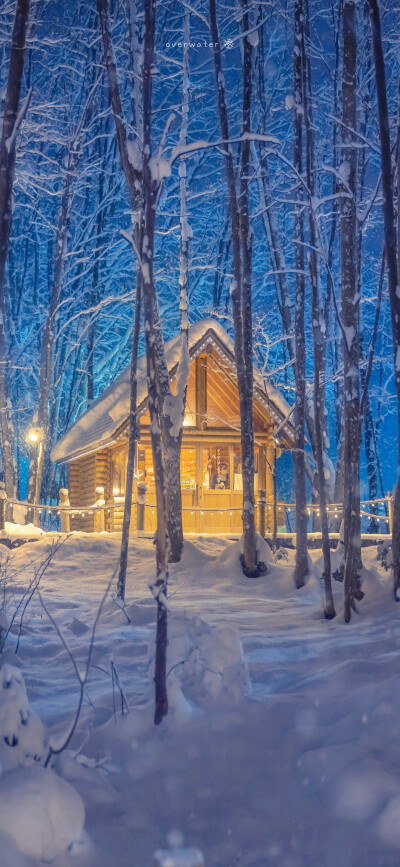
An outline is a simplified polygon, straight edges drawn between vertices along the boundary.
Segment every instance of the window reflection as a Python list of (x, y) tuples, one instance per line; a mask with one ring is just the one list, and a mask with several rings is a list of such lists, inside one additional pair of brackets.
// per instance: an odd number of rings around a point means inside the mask
[(229, 446), (217, 446), (203, 449), (203, 485), (205, 489), (214, 490), (230, 489), (230, 469)]
[(196, 485), (196, 450), (192, 449), (182, 448), (181, 453), (181, 461), (180, 465), (181, 477), (181, 485), (182, 489), (195, 489)]

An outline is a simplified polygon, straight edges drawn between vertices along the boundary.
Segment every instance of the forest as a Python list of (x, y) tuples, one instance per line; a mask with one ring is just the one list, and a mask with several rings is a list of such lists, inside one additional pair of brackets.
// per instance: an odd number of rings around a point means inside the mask
[[(206, 750), (206, 736), (199, 719), (250, 697), (256, 641), (265, 665), (258, 693), (265, 702), (269, 665), (267, 634), (271, 628), (277, 647), (289, 620), (299, 629), (297, 641), (321, 642), (322, 663), (329, 658), (329, 635), (341, 649), (353, 640), (359, 653), (375, 621), (395, 634), (400, 588), (400, 6), (384, 0), (0, 0), (0, 532), (0, 683), (14, 698), (0, 698), (0, 815), (8, 816), (6, 775), (27, 764), (34, 743), (42, 776), (38, 784), (43, 802), (58, 799), (76, 820), (58, 825), (48, 849), (27, 829), (27, 843), (17, 845), (4, 817), (0, 821), (10, 867), (54, 859), (68, 867), (74, 845), (79, 863), (128, 864), (129, 847), (124, 836), (116, 863), (106, 845), (104, 860), (94, 861), (99, 844), (84, 839), (81, 797), (56, 787), (78, 779), (71, 766), (78, 754), (92, 779), (79, 781), (94, 811), (98, 750), (112, 753), (111, 731), (97, 735), (87, 757), (81, 754), (92, 724), (104, 725), (106, 705), (113, 719), (131, 717), (117, 738), (120, 752), (128, 737), (157, 753), (167, 795), (179, 761), (179, 726), (193, 717), (194, 731), (182, 735), (189, 756), (195, 736)], [(306, 839), (318, 784), (309, 795), (298, 829), (300, 851), (292, 844), (267, 842), (257, 828), (233, 850), (219, 846), (215, 828), (206, 847), (210, 802), (198, 827), (180, 823), (196, 844), (187, 848), (163, 802), (160, 834), (141, 841), (137, 863), (175, 867), (331, 864), (358, 865), (353, 836), (358, 821), (376, 823), (364, 843), (364, 865), (395, 865), (400, 838), (391, 832), (400, 808), (399, 782), (369, 775), (370, 767), (337, 796), (335, 816), (345, 817), (349, 790), (363, 805), (343, 848), (336, 828), (331, 860), (322, 859), (323, 822), (314, 844)], [(66, 665), (75, 670), (57, 714), (30, 686), (38, 675), (30, 658), (30, 618), (46, 621)], [(262, 706), (252, 704), (247, 731), (243, 715), (220, 722), (235, 752), (258, 727)], [(290, 706), (288, 726), (298, 727), (300, 745), (319, 728), (313, 717)], [(77, 617), (67, 623), (68, 571), (82, 575), (82, 587), (72, 584)], [(395, 729), (396, 706), (388, 695), (381, 698), (389, 745)], [(140, 771), (148, 817), (159, 801), (143, 764)], [(149, 684), (144, 685), (145, 651), (129, 666), (126, 649), (149, 644)], [(369, 717), (369, 674), (361, 674), (360, 718)], [(31, 784), (14, 778), (17, 815)], [(17, 728), (34, 718), (28, 753)], [(171, 749), (169, 766), (157, 733), (167, 726)], [(360, 794), (370, 778), (376, 797), (370, 811)], [(291, 799), (291, 782), (273, 765), (271, 772)], [(99, 629), (105, 628), (106, 663), (98, 650)], [(219, 581), (230, 601), (226, 614), (218, 596)], [(294, 691), (299, 671), (290, 665), (285, 670)], [(20, 757), (9, 764), (7, 747), (19, 744)], [(388, 692), (392, 676), (389, 645), (385, 646)], [(54, 581), (59, 606), (52, 610), (49, 594)], [(141, 716), (135, 702), (140, 694), (149, 699)], [(101, 665), (107, 667), (107, 687), (97, 681)], [(211, 749), (220, 750), (217, 720)], [(243, 768), (257, 761), (243, 750)], [(57, 729), (47, 742), (42, 725)], [(339, 695), (344, 681), (331, 671)], [(115, 647), (124, 647), (120, 672)], [(273, 744), (275, 716), (267, 716)], [(270, 688), (278, 702), (286, 689)], [(52, 651), (43, 632), (44, 658)], [(95, 620), (86, 635), (88, 611)], [(261, 618), (254, 634), (250, 618)], [(93, 675), (93, 709), (88, 685)]]

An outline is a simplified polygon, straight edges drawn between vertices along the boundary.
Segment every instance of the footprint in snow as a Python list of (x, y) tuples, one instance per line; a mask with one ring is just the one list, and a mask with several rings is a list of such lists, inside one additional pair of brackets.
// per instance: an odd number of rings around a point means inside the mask
[(75, 617), (68, 626), (68, 629), (74, 634), (78, 636), (85, 634), (88, 630), (89, 627), (84, 623)]

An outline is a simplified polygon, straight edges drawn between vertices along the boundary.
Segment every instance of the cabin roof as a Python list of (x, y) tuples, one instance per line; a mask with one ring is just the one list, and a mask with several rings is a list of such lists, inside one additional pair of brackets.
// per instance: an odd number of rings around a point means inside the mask
[[(114, 381), (97, 399), (92, 405), (62, 437), (52, 450), (51, 459), (56, 462), (69, 461), (91, 451), (96, 451), (113, 443), (116, 435), (129, 416), (130, 394), (130, 368), (129, 364)], [(191, 324), (189, 332), (189, 351), (192, 356), (203, 340), (213, 340), (234, 359), (234, 342), (219, 322), (209, 317)], [(254, 366), (254, 385), (267, 399), (277, 425), (284, 423), (284, 427), (293, 439), (293, 426), (289, 419), (291, 408), (282, 395), (272, 384), (268, 383), (260, 370)], [(137, 404), (138, 408), (147, 401), (147, 383), (146, 358), (145, 354), (138, 359), (137, 368)], [(180, 333), (166, 342), (165, 352), (168, 369), (171, 375), (178, 364), (180, 349)]]

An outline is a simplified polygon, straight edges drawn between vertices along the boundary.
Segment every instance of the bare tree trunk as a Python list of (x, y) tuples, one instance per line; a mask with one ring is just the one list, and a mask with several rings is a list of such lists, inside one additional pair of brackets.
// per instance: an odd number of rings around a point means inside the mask
[[(252, 47), (250, 39), (243, 35), (243, 134), (245, 138), (241, 146), (240, 190), (239, 207), (241, 248), (242, 256), (242, 311), (243, 349), (246, 384), (246, 389), (243, 401), (244, 418), (242, 422), (243, 427), (242, 444), (242, 462), (243, 496), (244, 562), (248, 570), (257, 570), (257, 559), (255, 547), (254, 498), (254, 438), (253, 415), (253, 381), (252, 304), (252, 237), (249, 218), (249, 198), (248, 189), (250, 174), (250, 148), (252, 81)], [(245, 34), (250, 28), (248, 0), (242, 0), (242, 26)]]
[[(105, 181), (107, 170), (107, 147), (106, 128), (101, 126), (99, 131), (104, 133), (99, 137), (98, 152), (100, 163), (100, 170), (98, 186), (98, 212), (96, 216), (95, 227), (94, 261), (90, 299), (90, 307), (94, 309), (99, 299), (99, 283), (101, 279), (102, 268), (101, 263), (101, 255), (104, 239), (103, 233), (104, 229), (105, 212), (104, 205)], [(95, 386), (95, 341), (96, 333), (95, 314), (91, 311), (87, 336), (87, 355), (86, 362), (87, 384), (87, 406), (90, 407), (94, 400)], [(99, 103), (99, 110), (101, 111), (103, 99)], [(98, 59), (95, 53), (94, 62)]]
[(144, 52), (143, 73), (143, 138), (144, 154), (143, 163), (144, 213), (141, 258), (143, 285), (143, 301), (145, 324), (149, 407), (151, 424), (151, 435), (156, 491), (157, 514), (156, 549), (156, 580), (152, 590), (157, 602), (157, 621), (155, 667), (155, 725), (159, 724), (168, 711), (167, 680), (167, 600), (168, 566), (166, 505), (161, 435), (159, 424), (161, 410), (156, 370), (157, 366), (156, 351), (154, 338), (156, 302), (154, 280), (154, 226), (158, 185), (152, 177), (151, 166), (152, 70), (154, 59), (155, 17), (155, 3), (151, 0), (145, 0), (144, 10), (145, 14)]
[[(155, 373), (158, 388), (162, 443), (165, 460), (165, 494), (172, 507), (167, 509), (166, 518), (171, 541), (171, 559), (180, 560), (183, 542), (180, 476), (181, 424), (176, 436), (174, 420), (171, 416), (170, 409), (174, 406), (174, 419), (178, 401), (171, 393), (168, 370), (166, 365), (161, 325), (156, 294), (154, 289), (153, 309), (152, 318), (154, 326), (153, 339), (155, 343), (154, 354)], [(129, 152), (127, 128), (123, 113), (110, 27), (108, 7), (108, 0), (97, 0), (104, 50), (104, 60), (107, 72), (110, 94), (117, 134), (117, 138), (121, 161), (129, 192), (133, 211), (137, 214), (140, 210), (141, 205), (142, 173), (137, 171), (131, 161)], [(178, 410), (183, 424), (186, 387), (179, 399), (181, 404)], [(136, 29), (131, 8), (131, 34)], [(188, 336), (183, 335), (183, 346)], [(135, 89), (136, 99), (138, 95), (138, 85)], [(136, 108), (135, 119), (139, 116)]]
[(341, 185), (341, 248), (342, 310), (344, 365), (344, 505), (343, 513), (344, 527), (344, 569), (345, 621), (350, 622), (351, 608), (355, 608), (355, 599), (358, 594), (358, 571), (360, 560), (360, 535), (359, 524), (360, 502), (360, 429), (359, 421), (360, 405), (359, 364), (359, 299), (356, 196), (357, 154), (354, 138), (357, 123), (356, 106), (356, 74), (357, 52), (355, 4), (354, 0), (344, 0), (343, 11), (343, 52), (342, 113), (344, 146), (342, 152), (341, 173), (344, 181)]
[[(399, 279), (399, 264), (397, 260), (396, 224), (394, 211), (393, 180), (391, 158), (390, 131), (386, 85), (385, 63), (383, 51), (379, 5), (377, 0), (370, 0), (369, 6), (372, 34), (378, 107), (381, 154), (384, 228), (385, 235), (386, 255), (394, 357), (394, 370), (398, 409), (398, 463), (400, 467), (400, 295), (398, 291)], [(392, 538), (392, 546), (394, 589), (395, 598), (399, 599), (400, 589), (400, 475), (398, 475), (395, 493)]]
[(323, 380), (324, 370), (324, 352), (323, 348), (325, 327), (323, 313), (320, 307), (319, 292), (319, 280), (317, 256), (318, 243), (314, 209), (315, 183), (315, 168), (311, 94), (310, 68), (306, 52), (305, 31), (308, 27), (308, 6), (306, 0), (301, 17), (302, 27), (303, 89), (304, 119), (306, 136), (306, 174), (308, 191), (310, 199), (308, 208), (310, 245), (309, 265), (312, 295), (312, 321), (314, 368), (314, 406), (315, 452), (317, 471), (317, 482), (319, 498), (324, 569), (323, 576), (325, 591), (325, 618), (332, 619), (335, 615), (331, 581), (331, 562), (324, 455), (324, 419), (323, 415), (325, 400)]
[(12, 36), (8, 77), (4, 102), (3, 121), (0, 145), (0, 433), (3, 470), (6, 493), (8, 497), (13, 497), (15, 493), (14, 431), (10, 414), (10, 401), (8, 383), (8, 365), (7, 308), (5, 272), (8, 252), (12, 218), (12, 194), (15, 170), (16, 150), (16, 140), (20, 123), (25, 109), (18, 115), (23, 74), (27, 31), (30, 7), (30, 0), (18, 0)]
[[(295, 515), (296, 537), (295, 582), (297, 588), (304, 586), (308, 570), (307, 529), (308, 524), (305, 469), (305, 440), (306, 368), (304, 323), (305, 315), (305, 272), (304, 249), (304, 198), (302, 182), (297, 183), (297, 196), (295, 211), (295, 255), (296, 277), (295, 322), (295, 380), (296, 388), (295, 411), (295, 449), (294, 453), (295, 479)], [(299, 178), (303, 172), (303, 120), (304, 114), (302, 80), (302, 49), (303, 7), (302, 0), (296, 0), (294, 26), (295, 30), (294, 47), (294, 165)]]
[[(282, 330), (289, 357), (295, 369), (296, 347), (295, 343), (296, 327), (293, 331), (291, 307), (287, 278), (285, 257), (280, 238), (275, 205), (270, 186), (267, 152), (264, 145), (260, 142), (259, 153), (259, 166), (257, 174), (261, 209), (274, 275), (279, 312), (282, 320)], [(258, 74), (259, 94), (262, 116), (261, 132), (266, 135), (267, 129), (265, 118), (266, 104), (264, 72), (264, 27), (260, 23), (259, 30), (258, 61)], [(305, 401), (305, 418), (312, 450), (314, 450), (315, 433), (314, 428), (314, 420), (307, 401)], [(257, 156), (255, 146), (253, 150), (255, 167), (257, 170)], [(263, 11), (261, 6), (258, 19), (262, 21)], [(305, 472), (309, 469), (305, 461)]]
[[(133, 485), (135, 465), (136, 445), (139, 433), (137, 415), (137, 365), (141, 315), (142, 293), (142, 271), (139, 261), (136, 265), (136, 289), (134, 322), (132, 344), (130, 376), (130, 403), (128, 456), (125, 486), (125, 498), (117, 592), (117, 596), (124, 601), (125, 595), (132, 503)], [(134, 84), (131, 101), (133, 120), (142, 133), (141, 112), (141, 92), (139, 84), (139, 78), (138, 59), (139, 47), (136, 42), (137, 37), (136, 0), (130, 0), (129, 9), (129, 20), (131, 36), (131, 65), (134, 72)], [(134, 234), (136, 250), (141, 250), (143, 241), (142, 233), (143, 227), (143, 198), (141, 204), (141, 219), (134, 224)], [(137, 199), (138, 188), (136, 189), (135, 203)], [(106, 24), (108, 28), (108, 14)]]
[(58, 313), (61, 296), (70, 222), (73, 180), (80, 152), (79, 147), (80, 134), (89, 103), (87, 102), (71, 144), (68, 156), (55, 245), (55, 252), (53, 276), (49, 306), (43, 331), (40, 354), (39, 389), (35, 422), (39, 429), (39, 444), (30, 463), (28, 485), (27, 500), (31, 503), (40, 501), (44, 459), (49, 443), (49, 396), (53, 381), (53, 359)]
[[(250, 144), (248, 137), (242, 144), (240, 196), (240, 206), (236, 188), (234, 164), (229, 134), (229, 129), (216, 10), (216, 0), (209, 0), (211, 33), (214, 47), (214, 63), (218, 94), (218, 106), (221, 132), (224, 143), (224, 153), (232, 231), (233, 266), (234, 278), (231, 288), (234, 328), (235, 357), (238, 381), (241, 422), (241, 436), (243, 479), (243, 532), (244, 544), (243, 563), (245, 572), (250, 575), (257, 573), (257, 560), (255, 538), (254, 505), (254, 439), (252, 401), (253, 381), (252, 356), (251, 275), (251, 242), (248, 229), (248, 187)], [(251, 43), (245, 35), (243, 41), (243, 133), (250, 132), (251, 82)], [(247, 1), (243, 2), (243, 28), (246, 33), (248, 20)]]
[(131, 358), (130, 379), (130, 402), (129, 425), (128, 457), (126, 475), (124, 512), (122, 530), (120, 558), (117, 588), (117, 596), (124, 602), (125, 596), (126, 580), (132, 500), (135, 463), (136, 445), (138, 439), (137, 422), (137, 364), (140, 329), (141, 307), (141, 291), (142, 273), (138, 266), (137, 271), (137, 278), (135, 304), (135, 312)]
[[(183, 546), (182, 504), (180, 461), (184, 413), (190, 361), (189, 352), (189, 324), (188, 315), (189, 299), (188, 290), (190, 243), (191, 231), (188, 219), (186, 181), (186, 159), (182, 155), (179, 166), (180, 206), (180, 273), (179, 277), (180, 295), (180, 357), (177, 374), (175, 396), (171, 395), (168, 380), (168, 392), (164, 399), (161, 420), (165, 472), (166, 476), (166, 504), (170, 562), (180, 562)], [(182, 117), (179, 142), (182, 149), (187, 143), (189, 107), (189, 78), (188, 51), (190, 35), (190, 12), (186, 9), (184, 22), (183, 45)], [(175, 416), (180, 420), (176, 425)]]

